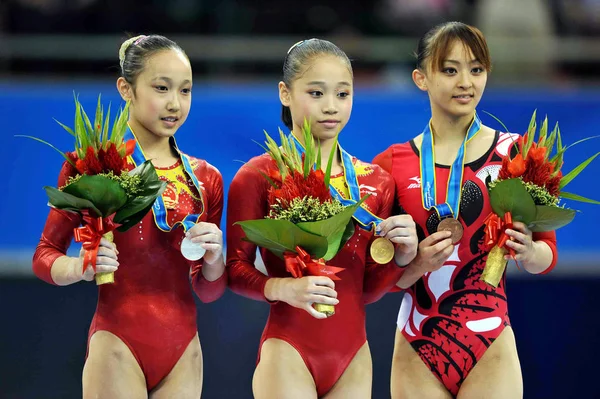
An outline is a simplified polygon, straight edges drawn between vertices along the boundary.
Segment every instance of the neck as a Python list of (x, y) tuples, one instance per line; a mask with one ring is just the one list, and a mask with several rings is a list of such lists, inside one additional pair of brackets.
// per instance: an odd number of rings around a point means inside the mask
[(473, 115), (470, 115), (458, 117), (454, 117), (432, 113), (431, 125), (433, 130), (434, 140), (436, 144), (440, 144), (462, 142), (464, 139), (471, 123), (473, 119)]
[(143, 150), (148, 160), (157, 160), (173, 157), (174, 149), (170, 146), (169, 137), (161, 137), (152, 133), (135, 120), (130, 117), (128, 123), (136, 139)]
[[(329, 159), (330, 152), (333, 148), (336, 139), (331, 139), (322, 139), (318, 142), (321, 148), (321, 169), (325, 172)], [(337, 171), (342, 169), (341, 163), (341, 156), (339, 152), (336, 147), (336, 156), (334, 156), (332, 163), (332, 171)], [(292, 133), (298, 140), (301, 143), (306, 146), (304, 139), (303, 134), (301, 129), (295, 129)], [(313, 138), (313, 139), (316, 147), (318, 141)]]

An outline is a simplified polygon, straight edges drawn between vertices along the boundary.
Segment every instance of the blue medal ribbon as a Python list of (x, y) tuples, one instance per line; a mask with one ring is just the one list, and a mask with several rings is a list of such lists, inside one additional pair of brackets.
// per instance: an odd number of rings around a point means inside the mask
[[(200, 196), (201, 200), (201, 212), (198, 214), (188, 214), (182, 221), (176, 222), (173, 226), (169, 226), (167, 218), (167, 212), (162, 195), (156, 199), (152, 207), (155, 222), (158, 228), (166, 233), (181, 225), (185, 232), (198, 222), (205, 209), (204, 202), (204, 196), (202, 192), (200, 183), (193, 171), (189, 157), (178, 149), (175, 138), (171, 136), (170, 143), (177, 152), (182, 162), (183, 168), (185, 172), (192, 181)], [(147, 159), (139, 143), (129, 125), (124, 137), (125, 141), (134, 139), (136, 143), (134, 151), (130, 158), (133, 163), (136, 167), (146, 161)]]
[[(341, 155), (345, 181), (347, 185), (350, 197), (349, 199), (345, 199), (331, 183), (329, 189), (332, 196), (338, 200), (345, 206), (351, 206), (356, 204), (361, 199), (358, 181), (355, 168), (352, 160), (352, 156), (345, 151), (338, 142), (338, 148)], [(357, 208), (353, 216), (362, 228), (369, 230), (378, 225), (382, 219), (373, 214), (362, 205)], [(292, 133), (290, 136), (293, 140), (296, 149), (301, 155), (305, 153), (305, 148)]]
[(424, 131), (420, 151), (421, 194), (423, 207), (428, 210), (435, 209), (440, 219), (451, 217), (458, 219), (458, 215), (462, 189), (462, 183), (464, 168), (465, 151), (467, 143), (476, 136), (481, 129), (481, 122), (476, 112), (474, 118), (468, 130), (464, 140), (458, 151), (456, 158), (451, 166), (449, 178), (447, 184), (446, 199), (444, 203), (436, 204), (435, 150), (434, 149), (434, 140), (430, 121)]

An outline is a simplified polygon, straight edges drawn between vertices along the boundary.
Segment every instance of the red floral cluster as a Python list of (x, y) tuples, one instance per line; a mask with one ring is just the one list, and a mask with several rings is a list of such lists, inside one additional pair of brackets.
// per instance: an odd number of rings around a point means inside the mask
[(71, 171), (72, 176), (78, 174), (95, 175), (102, 173), (112, 172), (117, 175), (127, 168), (127, 157), (133, 153), (135, 146), (135, 140), (130, 140), (125, 143), (125, 155), (121, 156), (117, 148), (114, 143), (108, 143), (107, 149), (101, 149), (96, 152), (92, 146), (88, 147), (84, 159), (79, 159), (76, 153), (67, 153), (67, 155), (76, 167)]
[(285, 178), (282, 183), (279, 171), (272, 171), (269, 177), (280, 188), (271, 187), (269, 191), (268, 198), (269, 204), (275, 204), (278, 198), (285, 208), (294, 198), (302, 198), (306, 196), (316, 198), (322, 203), (332, 199), (329, 188), (325, 186), (324, 172), (321, 170), (311, 170), (306, 178), (304, 176), (302, 172), (292, 170)]
[[(531, 183), (544, 188), (553, 196), (558, 196), (560, 192), (559, 187), (562, 176), (562, 172), (554, 173), (557, 169), (557, 165), (553, 162), (548, 161), (547, 155), (547, 147), (539, 146), (534, 142), (524, 159), (522, 153), (518, 154), (511, 160), (508, 156), (504, 157), (501, 169), (499, 173), (499, 180), (521, 177), (524, 182)], [(519, 140), (519, 148), (523, 148), (523, 142), (527, 139), (527, 135)]]

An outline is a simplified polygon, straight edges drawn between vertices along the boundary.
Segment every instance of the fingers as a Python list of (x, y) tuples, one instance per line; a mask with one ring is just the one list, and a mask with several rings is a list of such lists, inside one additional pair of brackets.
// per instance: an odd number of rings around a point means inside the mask
[(218, 233), (203, 233), (205, 234), (194, 236), (190, 239), (194, 243), (200, 243), (198, 244), (207, 243), (213, 243), (220, 244), (222, 241), (222, 234)]
[(102, 256), (110, 258), (117, 260), (117, 254), (115, 250), (111, 247), (110, 248), (102, 246), (100, 247), (99, 247), (97, 255), (100, 256)]
[[(520, 243), (525, 245), (529, 245), (532, 239), (530, 235), (519, 232), (511, 229), (506, 229), (506, 234), (510, 236), (512, 238)], [(529, 230), (525, 228), (528, 232)]]
[(213, 223), (200, 222), (196, 224), (186, 232), (186, 237), (191, 238), (193, 242), (197, 242), (193, 240), (194, 237), (198, 237), (207, 234), (215, 234), (221, 236), (222, 234), (221, 230)]
[(222, 245), (218, 244), (216, 244), (202, 243), (201, 246), (203, 248), (207, 251), (215, 253), (222, 251)]
[(330, 287), (331, 289), (335, 289), (335, 283), (329, 277), (321, 276), (311, 276), (309, 277), (305, 277), (307, 278), (309, 283), (313, 285)]
[(100, 245), (100, 247), (103, 247), (108, 248), (114, 251), (118, 254), (118, 251), (115, 244), (114, 243), (109, 241), (105, 238), (101, 238)]
[(317, 286), (309, 287), (309, 293), (313, 295), (317, 295), (324, 296), (332, 298), (337, 298), (337, 291), (329, 287), (316, 285)]
[(516, 230), (527, 235), (531, 235), (531, 231), (529, 229), (523, 222), (519, 222), (517, 221), (513, 223), (513, 230)]
[(308, 303), (304, 308), (306, 311), (314, 317), (318, 319), (326, 319), (327, 317), (327, 315), (323, 313), (319, 312), (315, 309), (313, 308), (312, 304)]
[(432, 234), (425, 238), (420, 244), (421, 247), (427, 247), (432, 246), (439, 242), (448, 238), (450, 238), (452, 233), (449, 231), (440, 231)]
[(415, 228), (415, 223), (413, 219), (410, 215), (397, 215), (388, 218), (379, 223), (376, 230), (376, 234), (380, 236), (386, 236), (389, 232), (395, 228)]
[(420, 249), (423, 253), (428, 255), (432, 257), (437, 255), (443, 251), (450, 251), (450, 255), (452, 252), (454, 247), (452, 243), (452, 238), (447, 238), (434, 244), (435, 245), (427, 246), (422, 245), (425, 241), (421, 243)]
[(517, 253), (517, 257), (520, 253), (522, 253), (526, 251), (528, 247), (525, 245), (516, 241), (509, 240), (506, 242), (506, 246), (513, 249)]

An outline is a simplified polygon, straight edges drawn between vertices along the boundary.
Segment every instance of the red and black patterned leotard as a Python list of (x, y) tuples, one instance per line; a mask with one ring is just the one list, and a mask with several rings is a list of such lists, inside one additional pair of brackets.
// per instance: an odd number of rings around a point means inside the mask
[[(339, 301), (333, 316), (323, 320), (316, 319), (304, 310), (293, 307), (284, 302), (271, 303), (269, 317), (261, 339), (261, 343), (270, 338), (277, 338), (285, 341), (294, 347), (302, 357), (315, 382), (319, 396), (326, 394), (338, 380), (358, 351), (366, 341), (365, 316), (365, 304), (378, 300), (395, 285), (403, 272), (393, 261), (385, 265), (377, 265), (367, 252), (375, 234), (356, 226), (354, 234), (339, 253), (326, 263), (344, 268), (338, 275), (341, 280), (335, 282)], [(263, 288), (270, 277), (292, 277), (285, 269), (284, 262), (267, 250), (261, 249), (262, 258), (268, 272), (268, 276), (255, 268), (256, 246), (242, 239), (244, 234), (241, 228), (232, 224), (239, 221), (265, 218), (269, 208), (267, 197), (269, 183), (258, 171), (267, 172), (276, 168), (268, 154), (252, 159), (238, 171), (231, 184), (228, 197), (227, 234), (227, 259), (230, 287), (236, 293), (257, 300), (266, 301)], [(390, 175), (377, 166), (364, 163), (354, 159), (361, 195), (372, 194), (366, 201), (366, 205), (371, 212), (384, 219), (390, 215), (393, 206), (394, 184)], [(343, 174), (332, 178), (332, 184), (346, 199), (348, 194), (344, 183)]]
[[(205, 279), (201, 271), (202, 261), (190, 262), (181, 255), (180, 246), (184, 233), (182, 228), (176, 228), (167, 233), (160, 230), (155, 223), (153, 213), (149, 212), (138, 224), (122, 234), (115, 231), (114, 241), (119, 251), (118, 260), (120, 265), (113, 284), (100, 285), (97, 307), (89, 332), (88, 340), (97, 331), (108, 331), (121, 339), (130, 349), (145, 376), (148, 390), (152, 390), (173, 368), (197, 332), (195, 301), (190, 286), (190, 269), (192, 288), (203, 302), (212, 302), (222, 295), (227, 285), (227, 273), (212, 283)], [(218, 170), (203, 160), (190, 157), (192, 168), (202, 187), (202, 193), (198, 193), (190, 179), (182, 173), (178, 173), (181, 161), (171, 167), (157, 170), (162, 179), (170, 181), (163, 195), (170, 225), (182, 219), (189, 213), (199, 213), (203, 209), (200, 197), (204, 199), (204, 210), (200, 220), (220, 225), (223, 205), (223, 187), (222, 178)], [(51, 267), (55, 260), (66, 253), (73, 237), (73, 229), (81, 225), (82, 220), (77, 214), (51, 209), (44, 230), (33, 259), (33, 270), (40, 279), (52, 284)], [(58, 180), (58, 187), (62, 186), (68, 180), (68, 168), (65, 164)]]
[[(397, 320), (398, 327), (424, 362), (452, 394), (456, 395), (462, 383), (485, 351), (509, 323), (504, 275), (497, 289), (479, 280), (488, 256), (483, 244), (485, 218), (491, 213), (487, 185), (497, 178), (501, 165), (501, 157), (513, 150), (513, 143), (519, 135), (496, 132), (494, 142), (489, 151), (479, 159), (465, 165), (459, 217), (464, 229), (464, 234), (451, 256), (439, 270), (425, 275), (406, 291)], [(422, 207), (419, 151), (412, 139), (409, 143), (393, 145), (373, 160), (393, 175), (396, 186), (396, 203), (415, 220), (420, 241), (437, 230), (439, 219), (435, 211), (428, 211)], [(446, 166), (436, 165), (437, 203), (443, 203), (450, 169)], [(553, 253), (553, 261), (546, 273), (554, 267), (557, 257), (555, 232), (543, 233), (534, 233), (534, 240), (543, 240), (549, 245)]]

